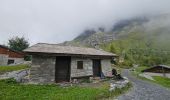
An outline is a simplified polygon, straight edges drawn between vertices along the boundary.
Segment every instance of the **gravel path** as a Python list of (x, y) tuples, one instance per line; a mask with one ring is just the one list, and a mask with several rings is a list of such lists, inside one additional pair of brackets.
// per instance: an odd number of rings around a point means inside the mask
[(138, 79), (134, 76), (132, 76), (128, 70), (124, 70), (123, 72), (123, 76), (124, 76), (128, 77), (131, 82), (132, 82), (133, 86), (133, 88), (127, 93), (118, 97), (118, 100), (170, 100), (170, 90), (167, 89), (156, 84), (146, 81), (145, 81)]

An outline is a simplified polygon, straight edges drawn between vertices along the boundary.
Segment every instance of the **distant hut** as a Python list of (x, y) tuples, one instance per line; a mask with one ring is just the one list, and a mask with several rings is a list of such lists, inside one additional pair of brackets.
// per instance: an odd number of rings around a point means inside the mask
[(141, 72), (144, 72), (151, 75), (152, 76), (165, 76), (170, 78), (170, 66), (162, 65), (158, 65), (144, 70)]
[(22, 52), (19, 52), (11, 49), (5, 46), (1, 45), (0, 46), (0, 65), (6, 65), (15, 64), (22, 63), (24, 60), (24, 55), (26, 55)]

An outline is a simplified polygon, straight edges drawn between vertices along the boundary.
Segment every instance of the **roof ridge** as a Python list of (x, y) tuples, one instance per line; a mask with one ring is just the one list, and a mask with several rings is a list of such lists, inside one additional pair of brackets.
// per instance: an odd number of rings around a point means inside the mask
[(39, 53), (37, 52), (48, 53), (57, 53), (72, 54), (77, 54), (92, 55), (101, 55), (105, 56), (103, 55), (108, 56), (116, 56), (116, 54), (113, 54), (113, 53), (102, 50), (94, 49), (96, 48), (83, 47), (69, 46), (65, 46), (56, 44), (42, 43), (38, 43), (34, 45), (33, 45), (28, 48), (22, 51), (27, 52), (35, 52)]
[[(90, 47), (86, 47), (74, 46), (69, 45), (67, 46), (62, 45), (58, 44), (50, 43), (39, 43), (35, 44), (35, 45), (40, 44), (55, 45), (63, 47), (70, 47), (77, 48), (75, 47), (80, 48), (86, 48), (98, 50), (99, 49), (97, 49)], [(34, 45), (33, 45), (33, 46), (34, 46)]]

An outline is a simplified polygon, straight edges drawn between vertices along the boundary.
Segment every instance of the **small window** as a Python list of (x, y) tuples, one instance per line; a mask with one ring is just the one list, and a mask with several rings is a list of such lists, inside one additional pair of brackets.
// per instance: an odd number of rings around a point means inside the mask
[(83, 69), (83, 61), (77, 61), (77, 69)]
[(14, 60), (10, 60), (10, 58), (8, 61), (8, 65), (13, 64), (14, 64)]

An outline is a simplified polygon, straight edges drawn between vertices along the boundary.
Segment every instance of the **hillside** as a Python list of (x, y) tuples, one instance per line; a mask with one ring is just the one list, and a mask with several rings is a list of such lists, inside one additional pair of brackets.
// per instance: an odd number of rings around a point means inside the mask
[(135, 63), (138, 64), (145, 65), (166, 64), (170, 64), (170, 61), (168, 60), (170, 57), (170, 17), (169, 13), (164, 15), (156, 16), (145, 17), (135, 18), (127, 20), (123, 20), (118, 22), (114, 25), (112, 30), (106, 32), (103, 30), (88, 30), (84, 31), (81, 35), (74, 39), (73, 41), (65, 42), (64, 45), (85, 46), (99, 48), (99, 47), (108, 51), (110, 51), (119, 54), (125, 61), (124, 60), (125, 65), (131, 65)]

